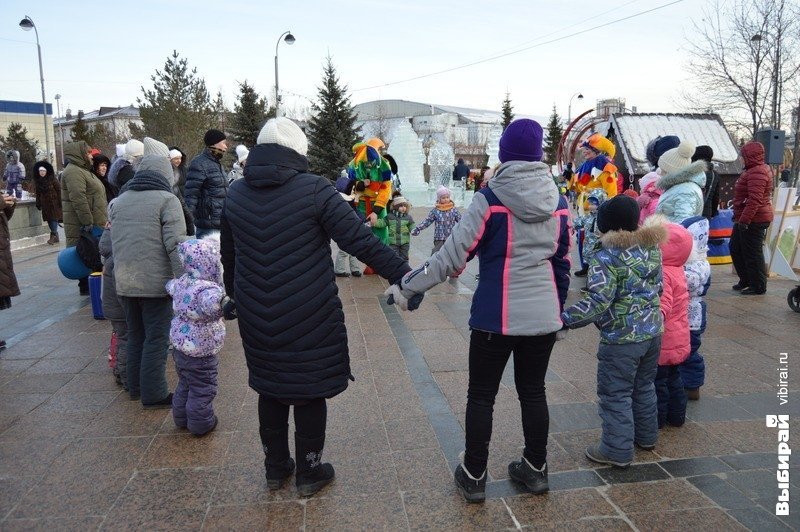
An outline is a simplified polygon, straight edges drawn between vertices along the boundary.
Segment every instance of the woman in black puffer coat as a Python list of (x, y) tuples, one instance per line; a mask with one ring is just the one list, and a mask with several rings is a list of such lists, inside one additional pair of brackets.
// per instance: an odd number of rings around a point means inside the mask
[(230, 186), (221, 220), (221, 246), (226, 292), (235, 300), (243, 346), (248, 365), (250, 387), (259, 393), (260, 436), (266, 452), (265, 467), (269, 487), (280, 487), (295, 469), (288, 448), (288, 406), (294, 405), (297, 469), (296, 484), (301, 495), (313, 494), (334, 478), (333, 466), (321, 463), (326, 427), (326, 399), (345, 391), (351, 378), (343, 310), (335, 280), (330, 240), (374, 269), (380, 275), (395, 284), (411, 268), (372, 234), (326, 178), (308, 173), (307, 140), (300, 128), (287, 118), (270, 119), (259, 134), (258, 143), (250, 152), (243, 177)]
[(59, 242), (58, 228), (59, 224), (63, 217), (62, 211), (61, 186), (56, 177), (52, 165), (47, 161), (42, 160), (34, 164), (33, 171), (33, 176), (36, 189), (36, 206), (41, 212), (43, 220), (47, 223), (50, 230), (50, 237), (47, 243), (51, 245)]

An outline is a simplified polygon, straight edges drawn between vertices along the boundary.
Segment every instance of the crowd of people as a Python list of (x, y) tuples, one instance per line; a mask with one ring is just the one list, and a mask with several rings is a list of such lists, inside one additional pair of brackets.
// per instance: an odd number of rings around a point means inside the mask
[[(103, 309), (112, 326), (116, 382), (145, 409), (171, 408), (175, 425), (200, 437), (214, 430), (218, 357), (225, 340), (225, 320), (237, 319), (252, 388), (256, 391), (266, 479), (271, 490), (280, 488), (293, 475), (300, 495), (313, 495), (336, 477), (332, 464), (322, 462), (327, 422), (327, 400), (345, 391), (351, 379), (346, 326), (335, 278), (366, 274), (378, 274), (391, 284), (384, 294), (404, 311), (417, 310), (429, 288), (460, 275), (470, 260), (479, 257), (479, 273), (470, 318), (465, 450), (454, 473), (455, 485), (468, 502), (484, 501), (494, 402), (505, 366), (512, 354), (524, 436), (523, 456), (508, 465), (509, 476), (535, 494), (549, 490), (547, 459), (549, 423), (545, 378), (553, 346), (573, 329), (594, 323), (599, 330), (597, 386), (602, 428), (601, 440), (584, 450), (588, 460), (623, 468), (632, 462), (635, 448), (654, 450), (660, 427), (684, 425), (688, 399), (699, 399), (706, 371), (700, 349), (706, 318), (704, 297), (711, 282), (707, 258), (709, 220), (718, 209), (719, 181), (710, 163), (712, 150), (669, 135), (653, 139), (646, 151), (653, 170), (639, 181), (640, 193), (624, 189), (614, 162), (614, 143), (595, 133), (582, 144), (584, 162), (575, 173), (569, 165), (568, 190), (560, 191), (542, 154), (543, 130), (535, 120), (519, 119), (508, 125), (499, 142), (499, 165), (483, 172), (470, 207), (460, 212), (445, 185), (436, 190), (437, 204), (419, 224), (411, 218), (409, 202), (392, 185), (396, 174), (381, 138), (368, 139), (353, 146), (353, 159), (335, 184), (309, 172), (306, 134), (291, 120), (279, 117), (266, 122), (254, 147), (237, 146), (235, 168), (226, 174), (220, 161), (229, 148), (225, 133), (211, 128), (204, 136), (205, 149), (188, 163), (183, 151), (152, 138), (130, 139), (111, 160), (82, 141), (65, 145), (67, 164), (59, 179), (47, 161), (34, 164), (37, 204), (52, 233), (49, 244), (58, 243), (58, 223), (63, 222), (67, 247), (85, 239), (94, 240), (103, 259)], [(761, 248), (771, 217), (771, 180), (761, 144), (751, 141), (742, 148), (745, 170), (734, 187), (732, 252), (741, 294), (764, 294), (767, 280)], [(7, 189), (0, 214), (0, 310), (19, 292), (13, 272), (8, 225), (16, 203), (16, 183)], [(566, 306), (570, 277), (570, 239), (578, 238), (582, 266), (573, 275), (586, 278), (582, 300)], [(432, 255), (414, 270), (409, 264), (410, 238), (434, 224)], [(166, 367), (170, 349), (179, 380), (173, 393), (168, 389)], [(295, 421), (295, 458), (289, 449), (289, 413)], [(584, 213), (573, 221), (568, 196)], [(466, 167), (461, 160), (454, 174), (464, 180)], [(89, 289), (85, 279), (79, 280), (81, 294)], [(332, 261), (331, 240), (340, 252)]]

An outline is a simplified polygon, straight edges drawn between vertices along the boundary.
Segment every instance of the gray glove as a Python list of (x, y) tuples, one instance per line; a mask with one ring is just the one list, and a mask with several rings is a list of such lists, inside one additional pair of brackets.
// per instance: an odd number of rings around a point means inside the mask
[(424, 297), (424, 294), (415, 294), (409, 298), (406, 298), (403, 294), (398, 284), (391, 284), (384, 293), (387, 297), (387, 305), (397, 304), (403, 311), (414, 311), (419, 307)]

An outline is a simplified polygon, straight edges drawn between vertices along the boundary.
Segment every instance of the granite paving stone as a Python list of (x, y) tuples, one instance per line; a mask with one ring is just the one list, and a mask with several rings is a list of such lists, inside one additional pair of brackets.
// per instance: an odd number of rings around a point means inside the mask
[(631, 514), (628, 518), (641, 530), (683, 530), (694, 529), (701, 523), (704, 530), (712, 530), (738, 531), (747, 529), (725, 512), (715, 508), (679, 510), (664, 512)]
[[(367, 495), (357, 495), (345, 497), (317, 497), (309, 499), (305, 508), (305, 527), (307, 531), (322, 530), (350, 531), (355, 530), (374, 530), (378, 529), (399, 530), (408, 528), (409, 524), (405, 512), (402, 495), (398, 493), (378, 493)], [(286, 523), (287, 529), (291, 523)]]
[(502, 500), (488, 500), (482, 505), (467, 504), (461, 497), (454, 494), (443, 494), (436, 491), (408, 491), (403, 493), (404, 504), (407, 515), (410, 530), (500, 530), (514, 527), (514, 522)]
[(552, 492), (544, 495), (523, 495), (504, 499), (518, 522), (523, 526), (551, 522), (558, 522), (570, 520), (570, 516), (574, 516), (576, 509), (580, 509), (581, 516), (607, 516), (616, 517), (618, 514), (615, 508), (595, 489), (584, 489)]
[(751, 530), (784, 531), (788, 532), (793, 529), (773, 514), (762, 508), (758, 507), (752, 508), (730, 510), (728, 513), (741, 524)]
[[(626, 514), (667, 511), (681, 509), (715, 507), (714, 503), (691, 485), (684, 480), (666, 480), (665, 481), (617, 484), (610, 486), (606, 491), (607, 497), (621, 510)], [(602, 475), (602, 470), (597, 472)]]
[(104, 516), (84, 516), (73, 518), (52, 518), (30, 519), (7, 519), (2, 524), (2, 530), (10, 532), (49, 532), (56, 530), (63, 532), (80, 532), (92, 530), (99, 530), (104, 520)]
[[(783, 309), (790, 282), (775, 279), (764, 298), (742, 298), (729, 290), (734, 281), (729, 266), (715, 266), (708, 299), (708, 329), (701, 350), (706, 359), (706, 382), (699, 401), (688, 404), (686, 425), (662, 430), (654, 452), (636, 450), (634, 464), (625, 471), (593, 464), (584, 457), (585, 448), (600, 438), (596, 383), (598, 332), (593, 326), (572, 331), (554, 347), (546, 379), (550, 413), (548, 464), (551, 492), (536, 497), (508, 478), (507, 463), (522, 456), (524, 441), (511, 361), (505, 369), (495, 403), (486, 504), (466, 505), (453, 484), (453, 471), (463, 450), (468, 377), (469, 314), (477, 264), (470, 264), (466, 274), (431, 289), (418, 312), (408, 313), (386, 305), (382, 293), (387, 283), (376, 277), (336, 279), (344, 306), (354, 382), (328, 402), (328, 426), (323, 460), (335, 465), (336, 479), (312, 498), (299, 498), (292, 475), (281, 490), (267, 489), (258, 421), (258, 394), (247, 386), (248, 370), (236, 321), (226, 323), (227, 339), (220, 357), (218, 394), (213, 406), (220, 420), (216, 431), (200, 439), (174, 426), (170, 410), (146, 411), (115, 384), (106, 359), (111, 324), (92, 319), (88, 302), (55, 272), (54, 251), (46, 246), (19, 252), (36, 266), (24, 270), (23, 293), (12, 309), (0, 313), (0, 323), (20, 322), (20, 331), (0, 358), (0, 530), (106, 530), (129, 529), (164, 530), (407, 530), (615, 530), (706, 529), (784, 530), (800, 528), (797, 516), (775, 517), (777, 434), (764, 426), (764, 414), (781, 413), (775, 394), (777, 353), (794, 345), (800, 316)], [(429, 256), (429, 239), (412, 240), (412, 266)], [(176, 382), (174, 363), (167, 361), (167, 378), (172, 388)], [(800, 467), (791, 468), (792, 489), (800, 487)], [(294, 421), (289, 417), (289, 447), (294, 456)], [(567, 300), (578, 301), (577, 279)], [(794, 414), (795, 390), (784, 413)]]
[(210, 509), (203, 523), (203, 531), (239, 531), (243, 532), (255, 530), (279, 531), (290, 530), (298, 530), (303, 528), (305, 510), (302, 504), (294, 501), (285, 501), (260, 504), (242, 504), (226, 506), (215, 506)]

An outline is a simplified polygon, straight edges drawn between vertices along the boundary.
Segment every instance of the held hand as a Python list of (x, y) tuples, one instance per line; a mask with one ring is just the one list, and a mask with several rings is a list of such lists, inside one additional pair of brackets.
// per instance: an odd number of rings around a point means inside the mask
[(377, 221), (377, 213), (376, 215), (373, 211), (368, 217), (368, 221), (370, 225), (370, 226), (374, 226), (374, 225)]
[(80, 231), (84, 233), (92, 233), (93, 227), (93, 225), (89, 224), (91, 225), (85, 225), (81, 226)]
[(387, 305), (397, 304), (403, 311), (414, 311), (419, 307), (424, 297), (424, 294), (415, 294), (408, 299), (403, 295), (399, 285), (393, 283), (384, 293), (387, 297)]
[(234, 320), (238, 318), (237, 314), (235, 301), (229, 297), (225, 296), (222, 301), (221, 304), (224, 320)]

